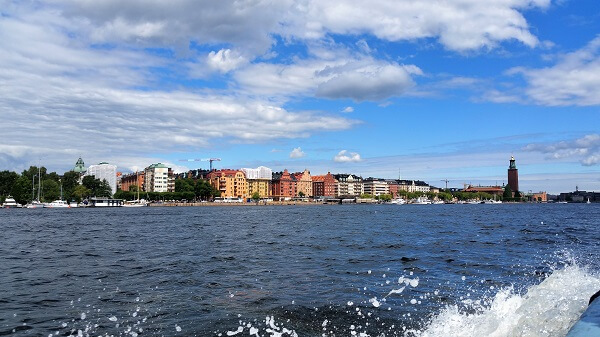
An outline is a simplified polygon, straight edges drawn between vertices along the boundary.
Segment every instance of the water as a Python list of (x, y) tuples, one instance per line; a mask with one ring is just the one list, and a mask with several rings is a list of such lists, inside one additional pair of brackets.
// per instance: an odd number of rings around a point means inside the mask
[(584, 309), (591, 294), (600, 289), (600, 253), (597, 242), (600, 237), (600, 204), (504, 204), (500, 205), (362, 205), (251, 207), (163, 207), (107, 209), (86, 209), (0, 210), (0, 335), (17, 336), (487, 336), (563, 336)]

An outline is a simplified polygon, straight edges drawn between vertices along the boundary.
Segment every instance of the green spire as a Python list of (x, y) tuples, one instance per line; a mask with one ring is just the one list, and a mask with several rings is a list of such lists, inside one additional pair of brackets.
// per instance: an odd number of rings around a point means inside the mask
[(74, 168), (71, 170), (78, 173), (82, 173), (86, 171), (85, 165), (84, 162), (80, 156), (76, 163)]

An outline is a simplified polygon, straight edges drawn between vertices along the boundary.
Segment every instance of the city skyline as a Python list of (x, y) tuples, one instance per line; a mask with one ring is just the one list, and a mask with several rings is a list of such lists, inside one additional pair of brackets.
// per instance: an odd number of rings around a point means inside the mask
[(509, 158), (515, 156), (521, 191), (556, 193), (575, 190), (600, 190), (600, 75), (600, 32), (597, 25), (598, 7), (594, 1), (515, 0), (511, 1), (456, 1), (430, 6), (426, 2), (386, 1), (364, 4), (347, 0), (333, 4), (311, 1), (251, 2), (212, 2), (182, 1), (174, 4), (104, 1), (100, 3), (62, 1), (6, 2), (0, 9), (0, 78), (11, 85), (0, 86), (1, 141), (0, 148), (0, 169), (20, 171), (32, 165), (45, 165), (50, 171), (67, 172), (80, 155), (89, 164), (107, 161), (126, 173), (162, 161), (178, 171), (208, 167), (208, 162), (188, 163), (181, 159), (218, 157), (215, 168), (269, 167), (275, 171), (351, 173), (366, 177), (419, 179), (440, 187), (447, 178), (449, 187), (462, 187), (462, 183), (488, 185), (506, 183)]

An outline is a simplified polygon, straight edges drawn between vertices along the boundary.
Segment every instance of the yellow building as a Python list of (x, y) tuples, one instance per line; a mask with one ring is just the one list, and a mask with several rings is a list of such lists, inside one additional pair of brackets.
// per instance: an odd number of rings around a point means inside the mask
[(267, 179), (247, 179), (248, 187), (248, 194), (251, 198), (254, 192), (258, 192), (261, 198), (266, 198), (270, 196), (271, 188), (271, 180)]
[(245, 199), (249, 198), (248, 189), (248, 184), (245, 175), (242, 171), (234, 170), (216, 170), (208, 173), (208, 179), (211, 185), (221, 192), (221, 197), (225, 198), (230, 197), (234, 197)]
[(301, 191), (304, 197), (310, 197), (314, 196), (313, 191), (313, 185), (312, 178), (308, 169), (306, 169), (302, 172), (298, 172), (293, 174), (296, 180), (296, 196), (300, 196), (299, 195)]

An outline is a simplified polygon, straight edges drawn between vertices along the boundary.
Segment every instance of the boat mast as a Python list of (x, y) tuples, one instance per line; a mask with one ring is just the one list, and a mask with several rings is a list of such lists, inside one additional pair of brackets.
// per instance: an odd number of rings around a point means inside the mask
[(37, 201), (40, 202), (41, 186), (41, 167), (38, 166), (38, 190)]

